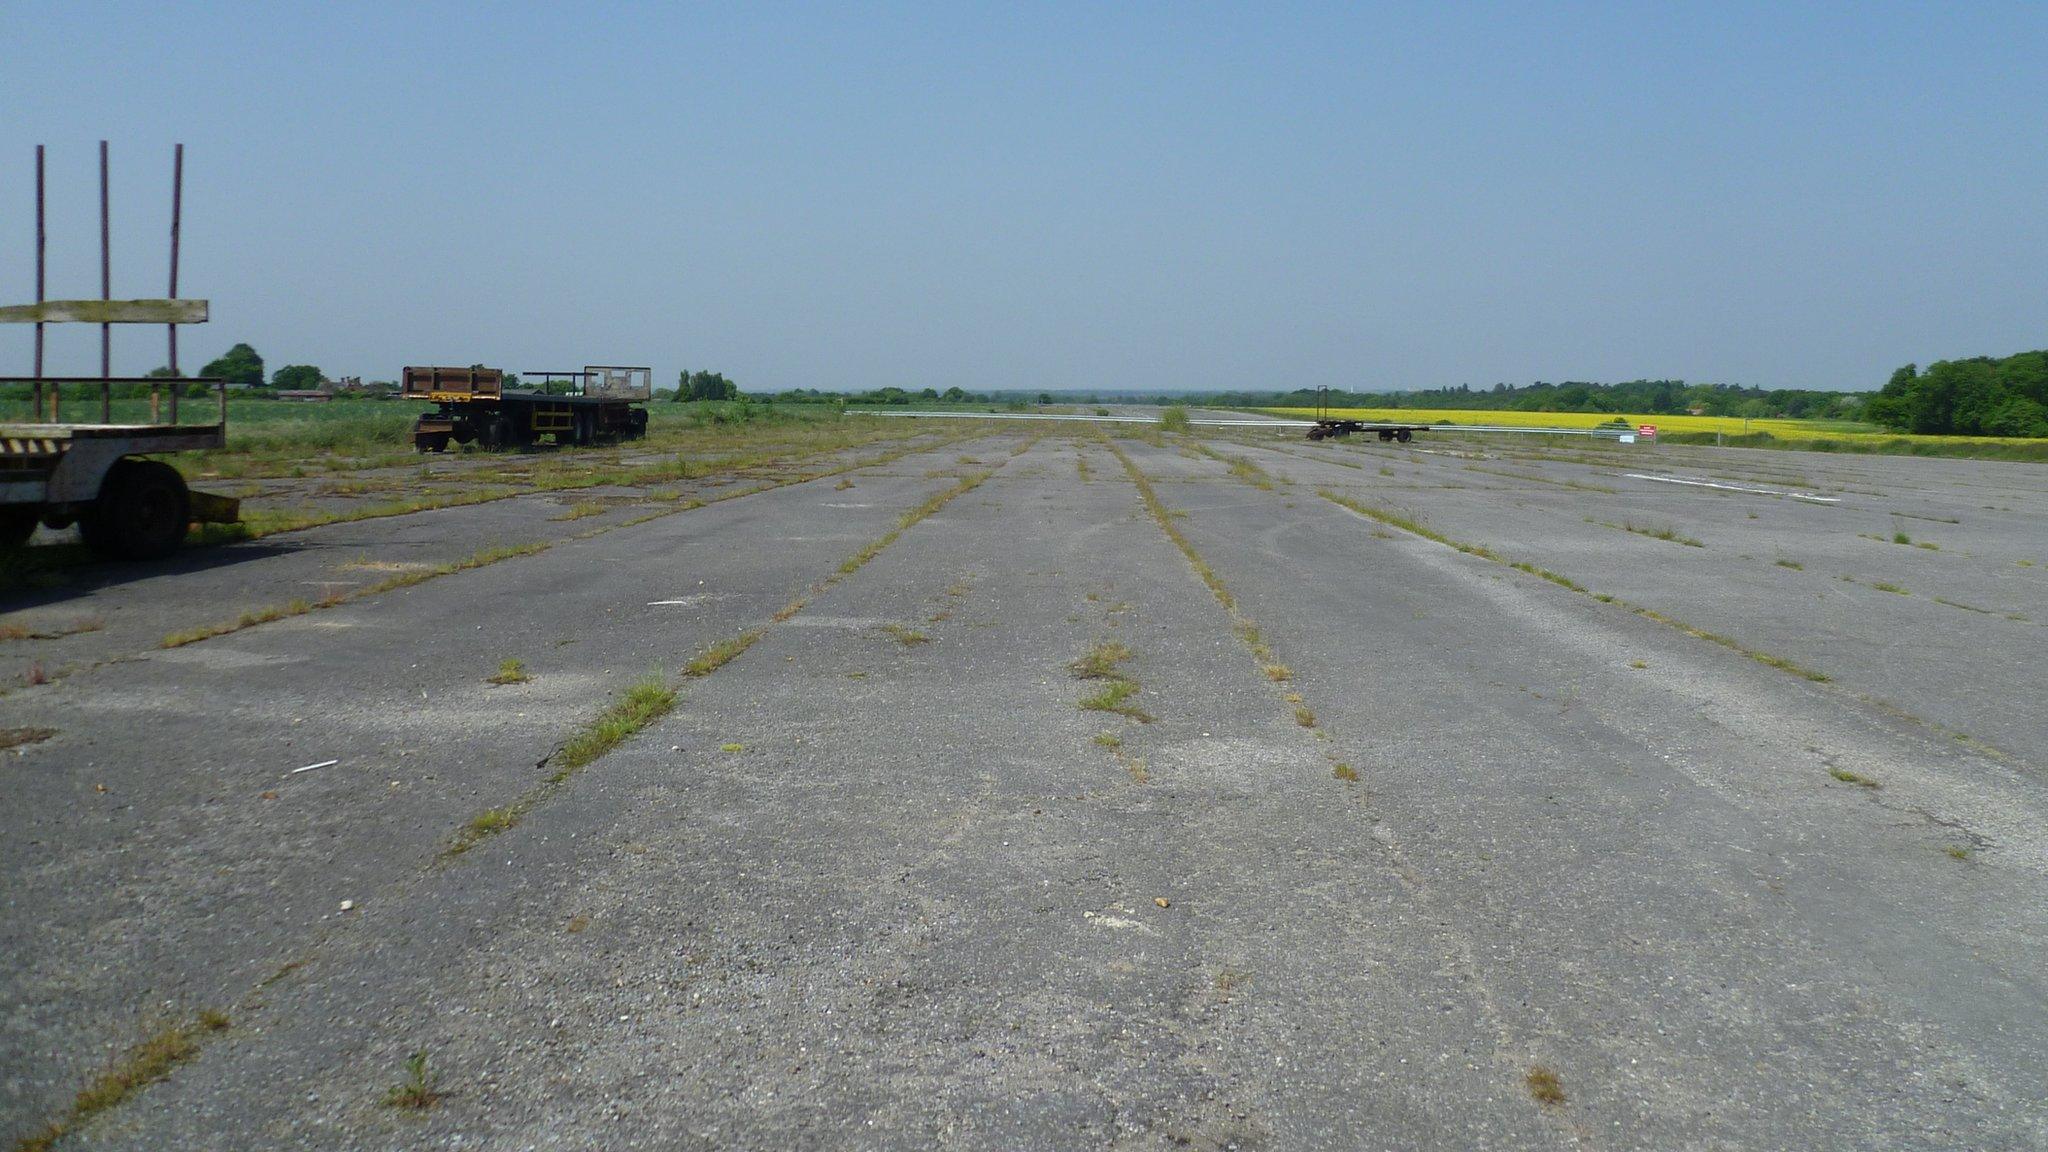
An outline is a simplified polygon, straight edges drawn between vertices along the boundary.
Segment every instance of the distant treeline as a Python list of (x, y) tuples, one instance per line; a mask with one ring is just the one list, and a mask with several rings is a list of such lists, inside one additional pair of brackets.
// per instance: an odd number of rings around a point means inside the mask
[[(1716, 416), (1860, 419), (1867, 394), (1785, 389), (1774, 390), (1718, 384), (1688, 384), (1681, 380), (1641, 380), (1610, 384), (1583, 382), (1537, 382), (1523, 387), (1502, 383), (1478, 391), (1469, 386), (1402, 392), (1365, 392), (1331, 389), (1328, 403), (1341, 407), (1449, 409), (1675, 415), (1691, 413)], [(1192, 403), (1234, 407), (1312, 407), (1318, 399), (1314, 390), (1300, 389), (1288, 392), (1229, 392), (1191, 396)]]
[(1981, 357), (1933, 363), (1922, 373), (1913, 365), (1902, 366), (1867, 406), (1868, 419), (1894, 429), (1913, 433), (2021, 437), (2048, 437), (2048, 349), (2018, 353), (2004, 358)]

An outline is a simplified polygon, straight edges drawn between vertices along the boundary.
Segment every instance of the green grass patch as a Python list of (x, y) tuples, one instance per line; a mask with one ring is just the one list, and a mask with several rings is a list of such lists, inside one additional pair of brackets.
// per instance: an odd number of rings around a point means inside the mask
[(1124, 678), (1109, 679), (1096, 694), (1083, 698), (1077, 705), (1084, 710), (1099, 711), (1119, 714), (1143, 723), (1151, 723), (1155, 718), (1129, 701), (1141, 690), (1138, 682)]
[(683, 670), (684, 675), (691, 678), (701, 678), (711, 674), (747, 650), (763, 636), (760, 630), (751, 630), (737, 636), (725, 639), (712, 644), (692, 659)]
[(401, 1080), (387, 1091), (384, 1102), (389, 1106), (410, 1110), (423, 1110), (433, 1107), (443, 1096), (437, 1089), (438, 1076), (428, 1065), (428, 1054), (423, 1050), (412, 1054), (405, 1063)]
[(1076, 677), (1086, 679), (1108, 679), (1119, 676), (1118, 666), (1132, 657), (1132, 651), (1120, 641), (1102, 640), (1093, 645), (1088, 652), (1070, 664), (1070, 669)]
[(528, 682), (532, 679), (521, 659), (507, 658), (501, 662), (496, 673), (487, 678), (487, 682), (494, 685), (503, 686)]

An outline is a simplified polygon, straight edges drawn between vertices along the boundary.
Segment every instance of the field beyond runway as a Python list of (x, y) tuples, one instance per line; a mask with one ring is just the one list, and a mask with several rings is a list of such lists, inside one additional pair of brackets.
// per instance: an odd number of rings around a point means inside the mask
[(2048, 1137), (2048, 720), (2040, 655), (2048, 614), (2048, 468), (2026, 464), (1426, 436), (1409, 445), (936, 422), (896, 438), (650, 491), (589, 486), (282, 533), (153, 569), (106, 567), (7, 605), (0, 793), (0, 1137), (30, 1148), (2044, 1148)]

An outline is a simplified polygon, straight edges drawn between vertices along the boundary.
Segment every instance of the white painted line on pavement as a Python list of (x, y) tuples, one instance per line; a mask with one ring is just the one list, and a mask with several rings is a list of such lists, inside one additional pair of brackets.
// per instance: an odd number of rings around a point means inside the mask
[(1812, 494), (1717, 482), (1703, 479), (1629, 473), (1626, 477), (1642, 480), (1755, 494), (1783, 496), (1808, 502), (1828, 504), (1839, 503), (1839, 497), (1829, 497)]

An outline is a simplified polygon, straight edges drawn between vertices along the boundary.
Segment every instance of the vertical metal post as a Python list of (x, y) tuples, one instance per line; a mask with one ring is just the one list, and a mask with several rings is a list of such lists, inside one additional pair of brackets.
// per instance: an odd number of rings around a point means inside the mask
[[(171, 241), (169, 271), (169, 298), (177, 299), (181, 225), (183, 145), (179, 143), (174, 146), (173, 200), (171, 222)], [(172, 378), (170, 397), (170, 423), (177, 423), (178, 395), (182, 388), (176, 383), (178, 376), (178, 330), (176, 324), (168, 324), (168, 366)]]
[[(102, 301), (111, 299), (108, 143), (102, 139), (99, 146), (100, 234), (102, 246), (101, 270), (102, 274)], [(103, 381), (111, 375), (111, 324), (104, 322), (101, 326), (102, 376)], [(102, 383), (102, 423), (111, 423), (111, 406), (110, 385)]]
[[(45, 179), (45, 147), (37, 144), (35, 169), (36, 191), (36, 272), (35, 281), (36, 303), (41, 304), (45, 298), (46, 246)], [(44, 363), (44, 324), (39, 321), (34, 328), (35, 421), (41, 421), (43, 416), (43, 385), (41, 381)]]

